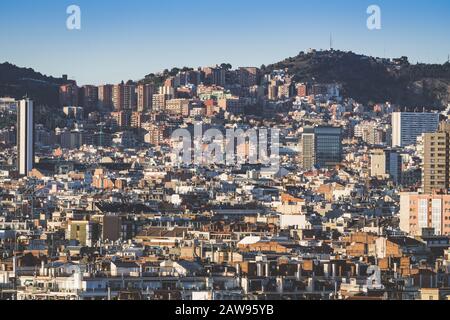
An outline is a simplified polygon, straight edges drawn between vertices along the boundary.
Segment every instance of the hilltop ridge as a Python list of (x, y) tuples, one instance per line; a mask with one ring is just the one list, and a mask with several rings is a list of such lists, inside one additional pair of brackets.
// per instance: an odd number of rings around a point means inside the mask
[[(311, 50), (307, 52), (300, 52), (297, 56), (287, 58), (282, 61), (261, 67), (262, 74), (268, 74), (277, 69), (284, 69), (294, 76), (294, 81), (299, 82), (342, 83), (343, 95), (365, 104), (382, 103), (387, 101), (405, 107), (415, 108), (442, 109), (450, 103), (450, 63), (440, 64), (411, 64), (406, 56), (396, 59), (379, 58), (336, 50), (322, 51)], [(39, 104), (55, 107), (58, 105), (58, 86), (72, 82), (64, 78), (58, 78), (44, 75), (30, 68), (22, 68), (9, 63), (2, 63), (0, 67), (0, 96), (10, 96), (16, 98), (21, 98), (26, 94), (32, 98)], [(150, 74), (140, 81), (151, 82), (161, 84), (165, 77), (170, 76), (171, 72), (167, 70), (161, 74)], [(183, 70), (189, 68), (182, 69), (175, 68), (172, 70)]]
[(333, 50), (327, 51), (318, 51), (312, 50), (307, 53), (301, 52), (295, 57), (291, 57), (263, 68), (264, 73), (269, 73), (276, 69), (287, 69), (289, 73), (294, 75), (294, 81), (337, 82), (343, 84), (343, 95), (351, 97), (362, 103), (377, 103), (389, 101), (402, 106), (413, 107), (428, 107), (441, 108), (450, 102), (450, 63), (440, 64), (411, 64), (406, 57), (395, 59), (378, 58), (347, 52)]

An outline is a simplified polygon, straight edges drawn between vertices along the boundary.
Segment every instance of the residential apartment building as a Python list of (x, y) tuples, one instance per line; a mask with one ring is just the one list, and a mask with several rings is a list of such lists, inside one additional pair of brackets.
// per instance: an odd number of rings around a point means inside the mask
[(137, 86), (137, 111), (140, 112), (147, 112), (152, 110), (152, 99), (155, 89), (154, 91), (154, 86), (150, 84), (142, 84)]
[(152, 110), (156, 112), (161, 112), (165, 110), (166, 106), (166, 100), (168, 100), (168, 96), (164, 94), (154, 94), (152, 97)]
[(190, 101), (187, 99), (171, 99), (166, 101), (165, 110), (168, 114), (173, 115), (189, 115), (189, 109)]
[(430, 193), (434, 190), (448, 190), (450, 187), (450, 123), (441, 123), (438, 133), (427, 133), (423, 135), (423, 168), (422, 175), (423, 191), (426, 193)]
[(392, 179), (396, 183), (400, 183), (401, 179), (402, 163), (402, 159), (400, 153), (396, 150), (386, 150), (378, 149), (371, 152), (371, 176), (374, 177), (384, 178), (388, 178)]
[(102, 85), (98, 87), (98, 104), (100, 108), (108, 109), (112, 109), (113, 105), (113, 85)]
[(420, 236), (427, 229), (433, 229), (435, 235), (450, 235), (450, 195), (446, 193), (442, 194), (435, 193), (431, 194), (407, 193), (401, 193), (400, 206), (400, 229), (412, 236)]
[(120, 83), (122, 84), (115, 85), (113, 89), (113, 103), (115, 111), (128, 110), (135, 110), (137, 102), (136, 93), (136, 86), (132, 84), (128, 84)]

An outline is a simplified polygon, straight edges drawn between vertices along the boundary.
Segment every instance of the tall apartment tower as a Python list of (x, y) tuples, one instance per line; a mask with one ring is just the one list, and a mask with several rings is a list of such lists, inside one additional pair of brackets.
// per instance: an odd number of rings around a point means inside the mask
[(417, 138), (424, 133), (431, 133), (437, 131), (439, 124), (439, 114), (435, 113), (425, 113), (403, 112), (394, 112), (392, 115), (392, 147), (403, 147), (416, 144)]
[(137, 106), (137, 101), (136, 86), (133, 84), (128, 84), (125, 86), (124, 95), (124, 109), (132, 110), (136, 110)]
[(123, 109), (124, 101), (124, 85), (122, 82), (121, 84), (115, 85), (114, 84), (113, 91), (113, 102), (114, 110), (116, 111), (120, 111)]
[(33, 169), (34, 163), (34, 113), (33, 101), (28, 99), (24, 99), (19, 102), (17, 117), (17, 148), (18, 152), (17, 157), (17, 166), (19, 174), (23, 176), (27, 176), (29, 172)]
[(112, 109), (113, 105), (113, 85), (102, 85), (98, 87), (98, 105), (100, 108), (111, 109)]
[(113, 104), (115, 111), (134, 110), (136, 107), (137, 98), (136, 97), (136, 86), (131, 84), (126, 84), (122, 83), (114, 86), (113, 89)]
[(315, 167), (320, 168), (331, 168), (342, 162), (342, 128), (338, 127), (324, 126), (320, 126), (316, 127), (309, 127), (305, 128), (302, 136), (303, 160), (303, 168), (309, 170)]
[(154, 92), (154, 86), (150, 84), (142, 84), (137, 87), (137, 111), (143, 113), (143, 112), (147, 112), (152, 110), (152, 100)]
[(304, 169), (310, 170), (314, 168), (315, 166), (315, 139), (314, 128), (305, 128), (303, 133), (302, 136), (302, 164)]
[(447, 191), (450, 187), (450, 123), (443, 122), (439, 126), (439, 130), (434, 133), (427, 133), (423, 135), (423, 158), (422, 185), (424, 193), (429, 194), (435, 190), (438, 191), (443, 190)]

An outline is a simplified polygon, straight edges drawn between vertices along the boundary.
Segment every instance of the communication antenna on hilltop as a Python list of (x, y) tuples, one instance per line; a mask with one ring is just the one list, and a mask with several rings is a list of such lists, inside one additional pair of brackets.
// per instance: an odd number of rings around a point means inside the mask
[(332, 33), (330, 33), (330, 49), (332, 52), (333, 48), (333, 40)]

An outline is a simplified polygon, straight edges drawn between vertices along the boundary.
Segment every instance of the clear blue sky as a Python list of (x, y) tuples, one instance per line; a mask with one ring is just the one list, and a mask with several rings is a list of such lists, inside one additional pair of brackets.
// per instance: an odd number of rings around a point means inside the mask
[[(79, 84), (113, 83), (130, 79), (137, 80), (149, 73), (177, 66), (189, 66), (193, 67), (228, 62), (235, 66), (258, 66), (275, 62), (309, 48), (328, 49), (330, 32), (334, 35), (334, 48), (378, 56), (395, 57), (406, 55), (413, 61), (444, 63), (450, 51), (450, 1), (446, 0), (313, 0), (161, 0), (157, 1), (149, 0), (70, 0), (1, 0), (0, 5), (0, 62), (7, 61), (22, 66), (31, 67), (43, 73), (58, 76), (64, 73), (77, 80)], [(79, 32), (66, 30), (66, 8), (72, 4), (80, 5), (82, 13), (82, 28)], [(369, 31), (366, 26), (367, 15), (366, 10), (370, 4), (380, 5), (382, 12), (382, 31)]]

